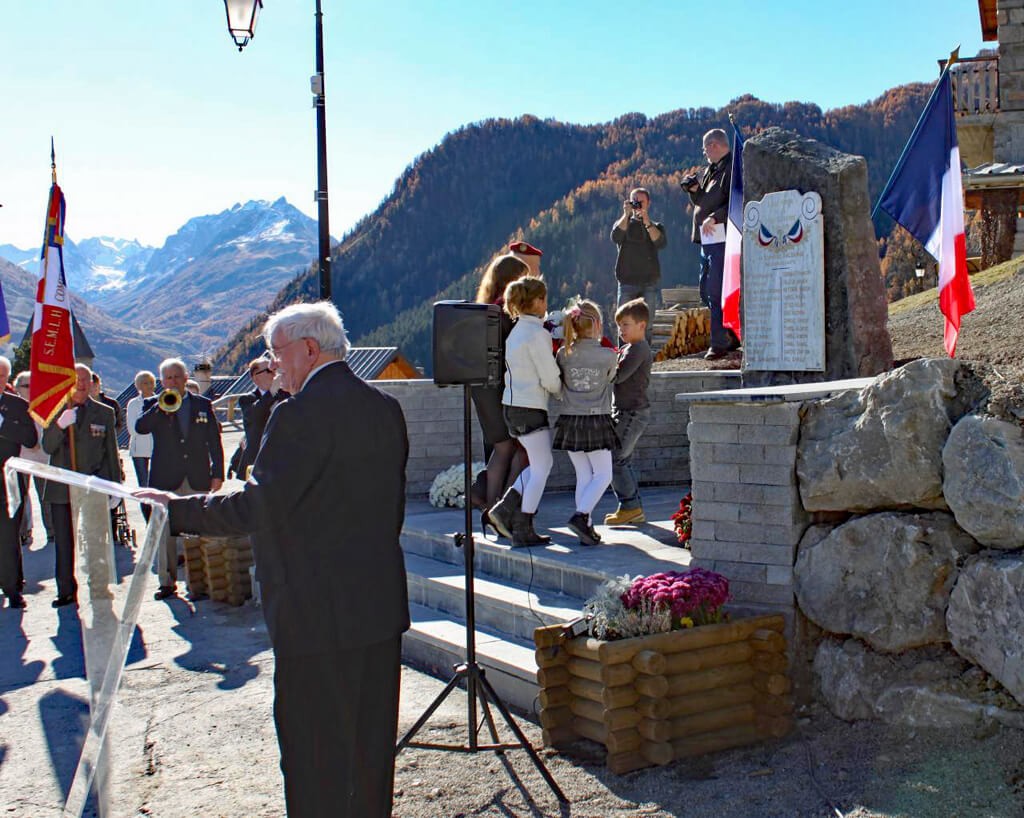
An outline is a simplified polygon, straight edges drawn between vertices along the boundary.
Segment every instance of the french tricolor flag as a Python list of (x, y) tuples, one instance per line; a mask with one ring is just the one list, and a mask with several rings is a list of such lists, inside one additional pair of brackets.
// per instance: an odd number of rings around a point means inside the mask
[(961, 168), (953, 106), (950, 72), (951, 59), (943, 72), (877, 205), (915, 237), (938, 262), (939, 296), (940, 309), (945, 318), (944, 345), (950, 357), (954, 356), (962, 316), (975, 309), (975, 302), (967, 271), (964, 228)]
[(741, 253), (743, 230), (743, 192), (742, 163), (743, 137), (733, 121), (734, 139), (731, 164), (731, 181), (725, 244), (722, 295), (722, 325), (731, 330), (741, 339), (740, 293), (741, 289)]

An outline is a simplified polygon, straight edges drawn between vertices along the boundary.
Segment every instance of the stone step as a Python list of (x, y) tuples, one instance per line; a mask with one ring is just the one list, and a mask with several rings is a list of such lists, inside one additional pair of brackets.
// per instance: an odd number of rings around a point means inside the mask
[[(582, 547), (565, 524), (575, 505), (571, 493), (546, 494), (536, 524), (554, 539), (548, 546), (512, 549), (508, 544), (474, 531), (475, 574), (474, 591), (478, 663), (487, 670), (487, 676), (503, 701), (529, 713), (535, 713), (536, 673), (532, 635), (537, 626), (572, 620), (578, 615), (583, 603), (604, 580), (627, 573), (634, 575), (686, 567), (690, 553), (674, 546), (670, 518), (685, 488), (645, 490), (645, 506), (652, 522), (642, 527), (618, 529), (596, 526), (606, 542), (596, 547)], [(403, 659), (444, 678), (451, 678), (453, 665), (465, 660), (464, 550), (456, 546), (452, 532), (465, 525), (461, 511), (423, 508), (424, 504), (409, 504), (401, 539), (405, 556), (413, 624), (403, 641)], [(596, 520), (615, 507), (612, 502), (595, 509)]]
[[(537, 627), (570, 621), (578, 616), (583, 604), (582, 599), (505, 580), (500, 582), (483, 575), (476, 575), (474, 579), (475, 621), (481, 627), (530, 642)], [(444, 613), (461, 622), (465, 620), (465, 578), (462, 566), (407, 553), (405, 558), (410, 602)]]
[[(474, 536), (476, 575), (496, 581), (510, 582), (525, 587), (561, 594), (574, 599), (587, 599), (608, 576), (601, 568), (567, 562), (562, 554), (548, 554), (545, 548), (512, 548), (506, 544), (481, 537), (478, 532)], [(463, 550), (455, 546), (452, 537), (425, 531), (410, 530), (408, 524), (400, 537), (406, 556), (421, 556), (452, 565), (464, 566)]]
[[(536, 680), (536, 665), (533, 645), (505, 634), (497, 634), (477, 627), (475, 631), (476, 661), (485, 671), (486, 677), (502, 701), (535, 718), (538, 711), (535, 701), (539, 690)], [(410, 603), (411, 628), (403, 635), (402, 659), (445, 680), (452, 678), (454, 666), (466, 660), (466, 630), (464, 625), (437, 611)], [(500, 714), (494, 714), (502, 730)]]

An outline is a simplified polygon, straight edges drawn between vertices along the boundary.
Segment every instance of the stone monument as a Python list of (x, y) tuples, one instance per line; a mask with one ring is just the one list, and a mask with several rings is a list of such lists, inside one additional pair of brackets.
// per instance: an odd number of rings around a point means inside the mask
[[(870, 203), (867, 187), (867, 164), (862, 157), (846, 154), (817, 141), (779, 128), (770, 128), (746, 140), (744, 147), (744, 197), (747, 202), (759, 201), (768, 194), (783, 191), (815, 192), (820, 196), (824, 233), (824, 367), (822, 371), (779, 370), (759, 371), (745, 368), (742, 377), (744, 386), (754, 387), (874, 376), (890, 369), (893, 363), (892, 347), (887, 328), (887, 305), (874, 231), (870, 218)], [(756, 356), (751, 339), (744, 333), (745, 355)], [(747, 263), (744, 259), (744, 289)]]
[(748, 201), (744, 210), (743, 246), (743, 302), (744, 370), (825, 371), (823, 244), (821, 198), (816, 192), (801, 193), (793, 190), (768, 193), (761, 201)]

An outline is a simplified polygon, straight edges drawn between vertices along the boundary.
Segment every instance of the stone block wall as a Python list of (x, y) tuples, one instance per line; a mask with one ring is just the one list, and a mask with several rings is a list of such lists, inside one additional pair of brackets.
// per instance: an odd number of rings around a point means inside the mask
[[(429, 380), (375, 381), (376, 386), (399, 399), (405, 414), (410, 442), (410, 453), (407, 471), (408, 497), (424, 497), (438, 472), (463, 461), (463, 387), (439, 387)], [(690, 482), (690, 456), (687, 432), (690, 405), (674, 400), (677, 393), (730, 389), (739, 386), (739, 373), (727, 371), (701, 371), (697, 372), (652, 372), (649, 394), (652, 411), (651, 423), (637, 447), (636, 458), (642, 485), (682, 485)], [(547, 487), (554, 490), (569, 490), (575, 486), (575, 475), (566, 453), (558, 452)], [(474, 460), (483, 460), (483, 445), (475, 415), (471, 410), (471, 428)], [(550, 413), (552, 424), (557, 417), (559, 405), (553, 400)]]
[(691, 403), (688, 436), (691, 461), (693, 502), (692, 563), (728, 575), (734, 603), (768, 605), (791, 610), (793, 606), (793, 565), (798, 543), (810, 519), (801, 506), (795, 469), (800, 403)]
[[(999, 87), (1001, 112), (1024, 110), (1024, 0), (997, 0), (997, 28), (999, 61)], [(995, 161), (1012, 161), (1001, 157), (997, 152)]]

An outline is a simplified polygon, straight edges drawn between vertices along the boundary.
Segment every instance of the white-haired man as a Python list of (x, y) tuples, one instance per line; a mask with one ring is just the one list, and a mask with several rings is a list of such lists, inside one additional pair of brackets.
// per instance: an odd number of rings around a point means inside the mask
[[(11, 371), (11, 364), (8, 358), (0, 356), (0, 469), (11, 456), (19, 456), (22, 447), (34, 447), (38, 439), (36, 428), (28, 413), (28, 402), (5, 390)], [(13, 515), (9, 514), (5, 492), (0, 505), (0, 588), (6, 597), (8, 608), (25, 608), (22, 592), (24, 583), (21, 548), (20, 525), (24, 504), (20, 505)], [(22, 480), (22, 494), (27, 492), (27, 483)]]
[[(190, 393), (186, 388), (188, 377), (187, 367), (181, 359), (171, 358), (163, 361), (159, 369), (163, 388), (177, 394), (181, 403), (177, 411), (171, 412), (161, 409), (158, 397), (152, 397), (144, 401), (141, 415), (135, 425), (135, 432), (152, 435), (153, 446), (148, 486), (184, 495), (220, 490), (224, 477), (224, 459), (219, 425), (212, 404), (207, 398)], [(154, 596), (158, 601), (173, 597), (177, 594), (178, 541), (166, 534), (158, 550), (159, 589)]]
[(264, 613), (276, 658), (274, 712), (289, 816), (384, 818), (391, 814), (395, 740), (397, 727), (401, 635), (409, 624), (404, 564), (399, 539), (404, 517), (405, 469), (408, 447), (405, 423), (399, 402), (358, 378), (345, 362), (349, 345), (337, 310), (329, 302), (293, 305), (271, 316), (264, 330), (273, 368), (293, 396), (273, 407), (249, 481), (235, 493), (174, 500), (163, 493), (140, 490), (137, 495), (169, 503), (171, 530), (219, 535), (252, 534)]
[(731, 153), (727, 134), (721, 129), (711, 129), (702, 137), (703, 152), (709, 163), (699, 175), (684, 178), (681, 185), (688, 194), (693, 207), (692, 241), (701, 247), (700, 291), (702, 299), (709, 308), (711, 321), (710, 346), (705, 356), (709, 360), (719, 359), (740, 345), (734, 333), (723, 325), (722, 294), (725, 251), (725, 232), (731, 186)]
[[(123, 478), (118, 452), (114, 412), (111, 408), (91, 398), (92, 374), (90, 367), (76, 363), (76, 384), (67, 407), (42, 433), (42, 448), (50, 457), (50, 465), (118, 482)], [(59, 607), (77, 603), (77, 583), (74, 576), (74, 535), (68, 485), (51, 480), (46, 483), (44, 498), (51, 503), (55, 542), (57, 596), (51, 605)]]

